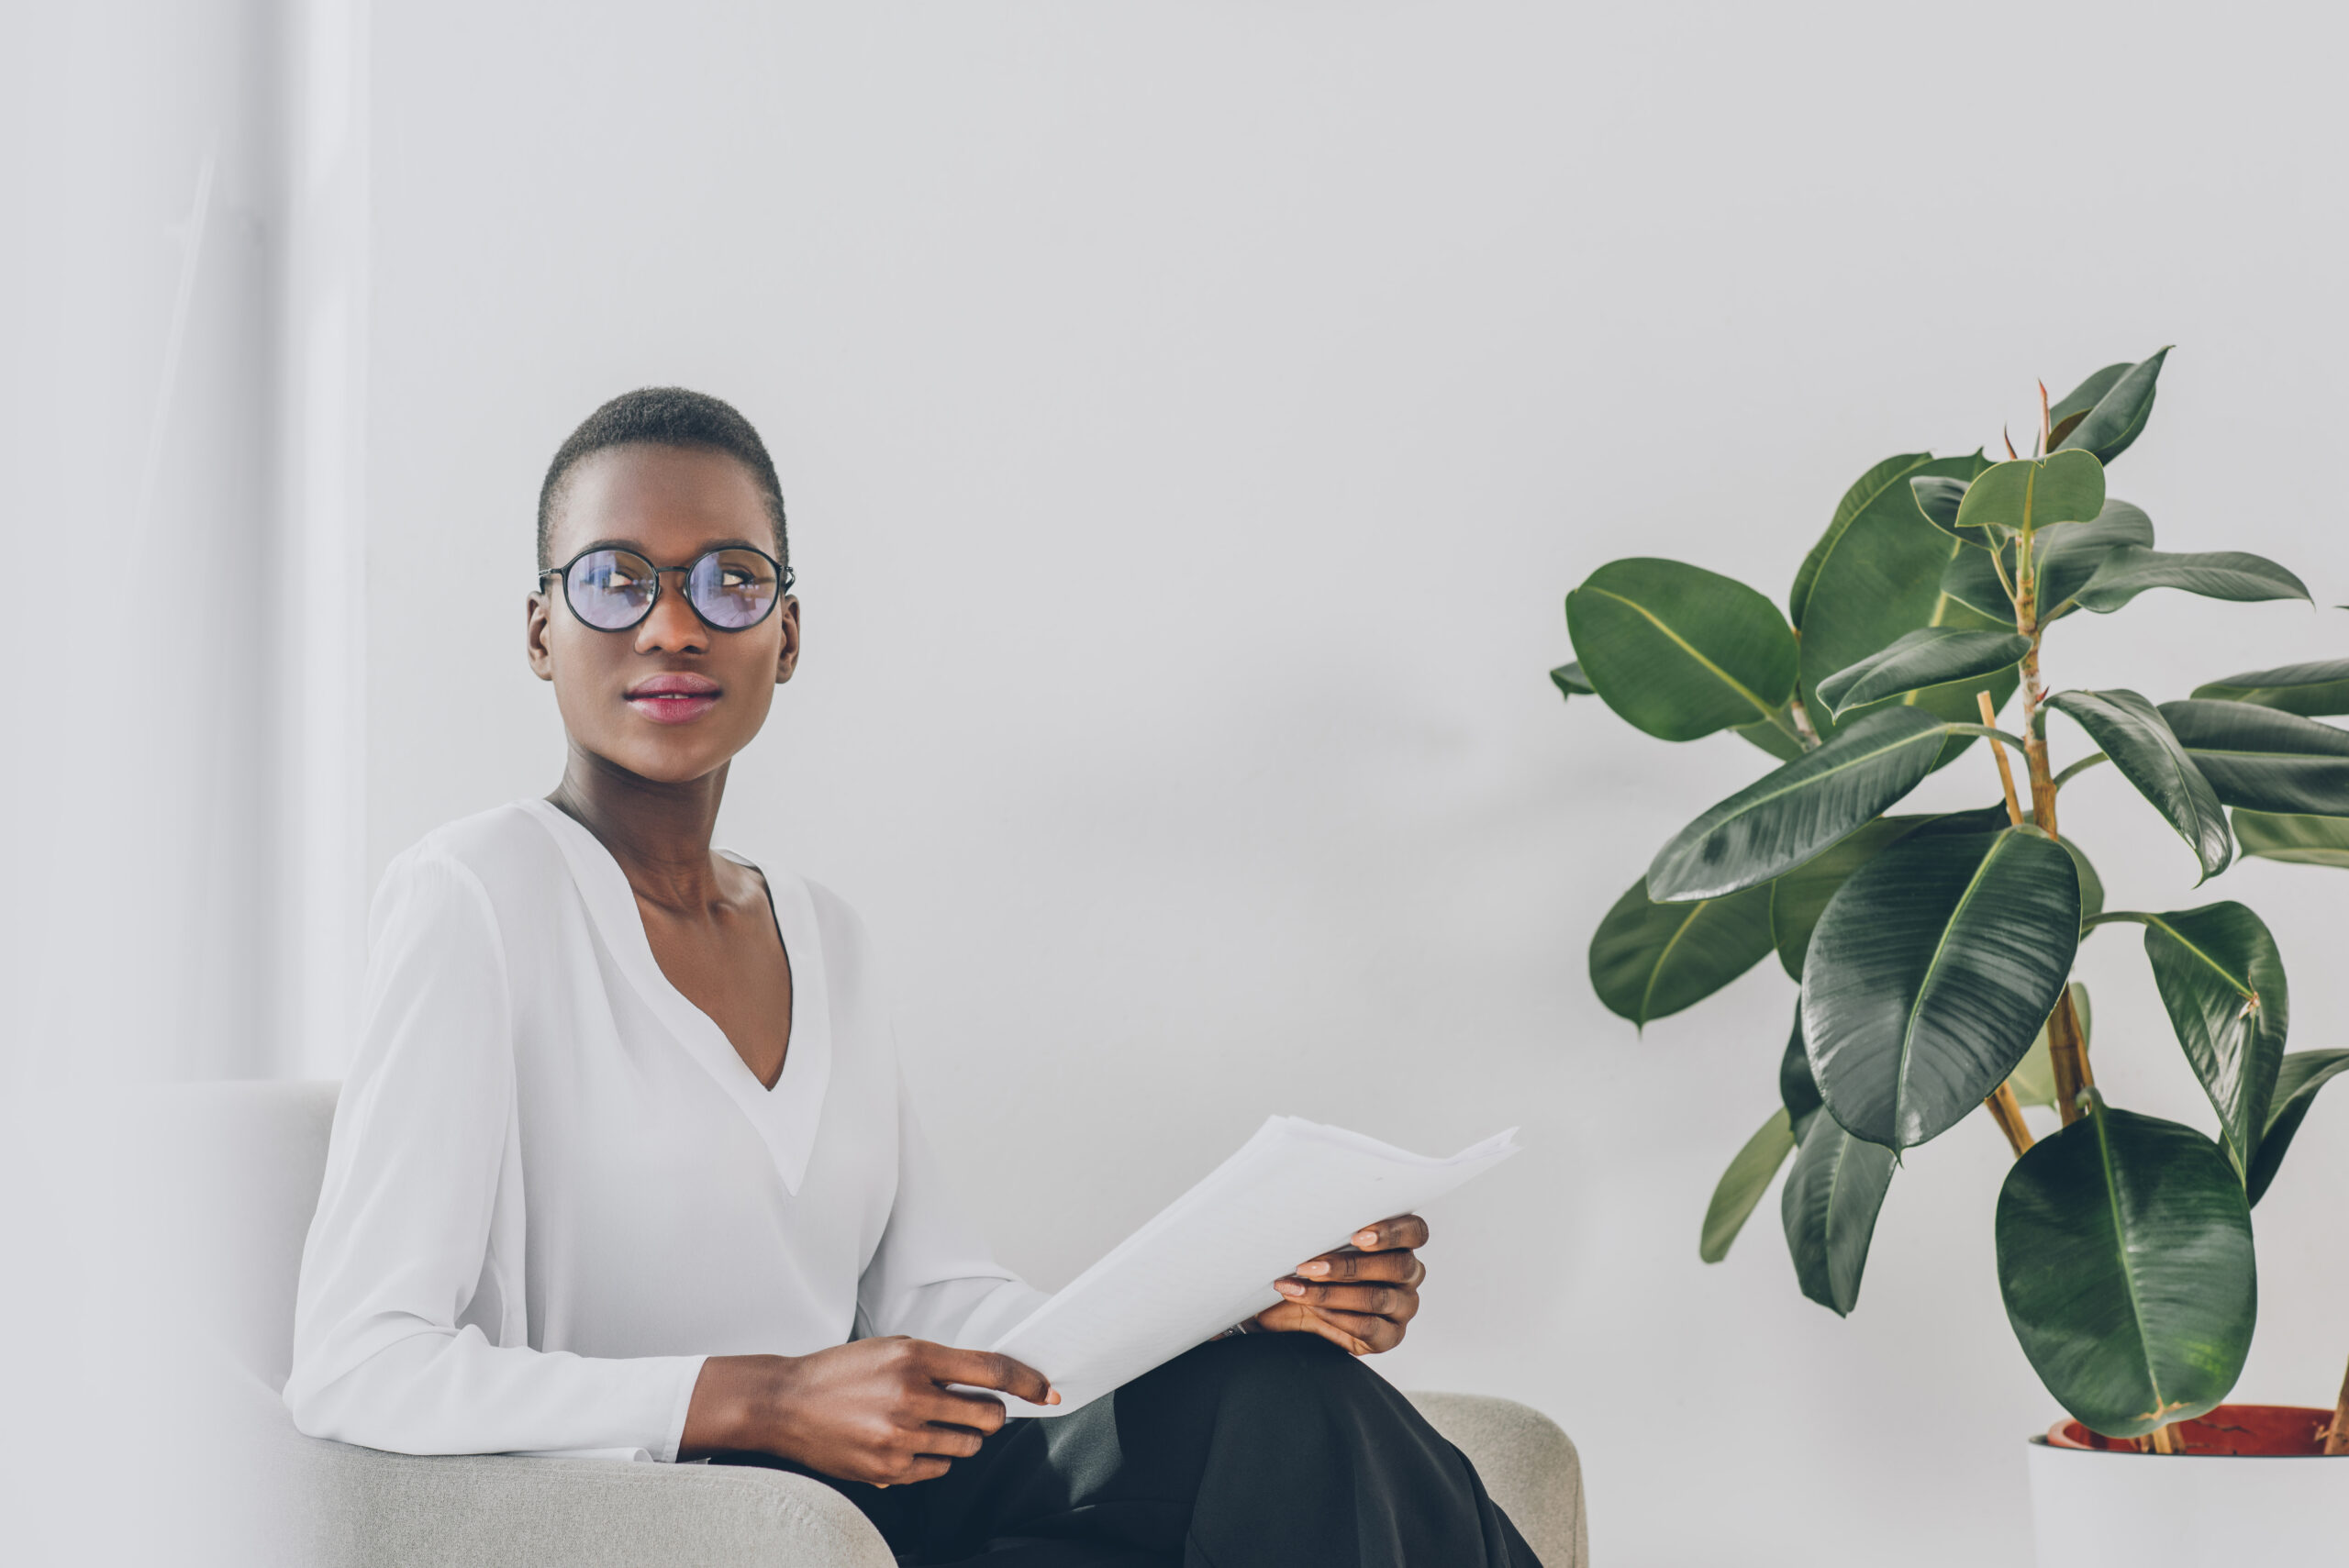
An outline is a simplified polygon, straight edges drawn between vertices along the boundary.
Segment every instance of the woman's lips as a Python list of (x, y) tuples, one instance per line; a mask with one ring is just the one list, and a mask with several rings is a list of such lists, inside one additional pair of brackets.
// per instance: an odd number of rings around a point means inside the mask
[(687, 674), (670, 674), (651, 677), (633, 685), (625, 695), (625, 700), (642, 716), (660, 725), (689, 724), (715, 707), (722, 693), (718, 684), (705, 677)]

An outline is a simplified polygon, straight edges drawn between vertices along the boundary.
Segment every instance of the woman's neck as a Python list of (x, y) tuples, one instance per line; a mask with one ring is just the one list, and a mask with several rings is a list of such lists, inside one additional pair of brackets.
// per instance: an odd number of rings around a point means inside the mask
[(668, 908), (705, 908), (719, 896), (711, 843), (729, 765), (700, 778), (674, 784), (646, 779), (573, 745), (561, 783), (547, 799), (586, 828), (616, 859), (637, 895)]

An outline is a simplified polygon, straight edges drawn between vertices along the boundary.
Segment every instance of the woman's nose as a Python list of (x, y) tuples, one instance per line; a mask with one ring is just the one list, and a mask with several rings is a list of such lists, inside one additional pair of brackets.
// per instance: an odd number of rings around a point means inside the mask
[(689, 604), (680, 572), (674, 585), (669, 580), (671, 573), (663, 573), (662, 586), (649, 615), (639, 626), (636, 648), (639, 652), (707, 651), (708, 630)]

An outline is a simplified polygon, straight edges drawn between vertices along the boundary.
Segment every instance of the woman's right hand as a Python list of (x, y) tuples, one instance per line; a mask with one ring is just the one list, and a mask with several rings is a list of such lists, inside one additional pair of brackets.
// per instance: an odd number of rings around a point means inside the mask
[(678, 1457), (684, 1461), (728, 1451), (763, 1451), (836, 1478), (889, 1486), (945, 1474), (952, 1460), (976, 1453), (983, 1437), (1001, 1428), (1007, 1417), (1003, 1404), (984, 1395), (952, 1392), (947, 1384), (996, 1389), (1038, 1404), (1059, 1404), (1060, 1397), (1040, 1373), (1007, 1357), (901, 1337), (859, 1340), (797, 1357), (763, 1355), (712, 1357), (705, 1362), (692, 1395)]

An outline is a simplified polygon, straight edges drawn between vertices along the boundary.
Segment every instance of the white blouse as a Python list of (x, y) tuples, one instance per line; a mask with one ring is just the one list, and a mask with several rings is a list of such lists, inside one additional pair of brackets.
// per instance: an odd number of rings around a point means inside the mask
[(625, 873), (592, 833), (545, 802), (529, 799), (449, 825), (393, 862), (373, 904), (361, 1042), (335, 1115), (327, 1173), (302, 1262), (288, 1407), (306, 1434), (412, 1453), (636, 1451), (674, 1461), (701, 1362), (708, 1354), (808, 1352), (860, 1337), (893, 1334), (984, 1347), (1044, 1299), (994, 1261), (953, 1207), (908, 1100), (863, 927), (834, 895), (791, 873), (765, 873), (793, 980), (793, 1014), (784, 1074), (768, 1091), (714, 1024), (658, 968)]

